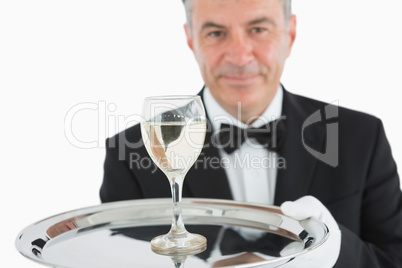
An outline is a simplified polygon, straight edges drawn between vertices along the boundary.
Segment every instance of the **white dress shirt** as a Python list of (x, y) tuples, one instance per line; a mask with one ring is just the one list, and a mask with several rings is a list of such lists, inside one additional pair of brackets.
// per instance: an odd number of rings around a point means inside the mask
[[(268, 150), (259, 144), (253, 139), (243, 143), (239, 149), (228, 155), (223, 149), (219, 149), (221, 160), (223, 165), (230, 185), (234, 200), (248, 202), (272, 205), (274, 200), (277, 172), (277, 154)], [(257, 128), (273, 120), (280, 118), (282, 110), (283, 91), (281, 85), (272, 101), (262, 115), (249, 126), (243, 123), (232, 116), (221, 107), (214, 98), (207, 87), (203, 93), (204, 104), (214, 131), (219, 130), (222, 123), (231, 124), (243, 128), (252, 127)]]

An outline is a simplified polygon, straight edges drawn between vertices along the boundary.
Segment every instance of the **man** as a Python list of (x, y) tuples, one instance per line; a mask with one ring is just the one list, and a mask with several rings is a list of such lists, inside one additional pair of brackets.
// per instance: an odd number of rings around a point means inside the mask
[[(184, 183), (183, 196), (232, 199), (244, 201), (278, 205), (286, 215), (299, 219), (315, 216), (327, 224), (331, 234), (329, 239), (323, 246), (296, 260), (291, 267), (402, 267), (402, 198), (396, 166), (380, 120), (367, 115), (291, 94), (282, 87), (280, 80), (286, 59), (290, 54), (296, 35), (296, 18), (290, 12), (290, 0), (185, 0), (187, 22), (185, 29), (188, 44), (198, 62), (205, 85), (201, 93), (211, 126), (207, 135), (201, 159), (228, 159), (229, 164), (223, 168), (212, 168), (210, 164), (193, 167), (189, 172)], [(107, 150), (104, 181), (101, 190), (101, 198), (103, 202), (140, 198), (168, 197), (170, 193), (168, 186), (156, 188), (165, 178), (159, 171), (152, 174), (150, 168), (139, 167), (133, 160), (148, 157), (143, 146), (134, 148), (130, 145), (142, 142), (138, 124), (106, 142)], [(252, 142), (246, 142), (229, 152), (214, 142), (214, 133), (220, 129), (223, 115), (239, 128), (253, 127), (257, 128), (273, 118), (281, 118), (284, 123), (284, 132), (275, 147), (259, 148)], [(259, 167), (246, 170), (235, 165), (237, 158), (243, 158), (248, 156), (272, 160), (270, 167)], [(324, 119), (334, 120), (327, 123), (318, 123)]]

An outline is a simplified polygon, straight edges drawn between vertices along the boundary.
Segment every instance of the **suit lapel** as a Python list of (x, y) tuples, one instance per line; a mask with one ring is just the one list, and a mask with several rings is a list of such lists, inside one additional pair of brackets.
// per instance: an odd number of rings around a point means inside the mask
[[(184, 182), (185, 192), (188, 191), (190, 196), (209, 198), (233, 199), (225, 170), (222, 168), (220, 156), (218, 149), (213, 145), (212, 140), (213, 131), (208, 114), (206, 114), (207, 120), (207, 131), (203, 149), (197, 161), (189, 171)], [(203, 98), (204, 87), (199, 94)]]
[[(279, 153), (286, 163), (286, 168), (282, 169), (278, 169), (278, 172), (274, 204), (279, 205), (285, 201), (290, 200), (294, 200), (309, 193), (309, 189), (313, 178), (317, 162), (317, 159), (308, 153), (302, 140), (303, 123), (312, 113), (316, 112), (316, 107), (305, 107), (298, 97), (284, 90), (283, 113), (286, 117), (286, 136), (282, 147)], [(325, 131), (319, 123), (317, 126), (311, 126), (308, 137), (304, 137), (311, 148), (322, 151), (325, 139)]]
[(232, 199), (231, 190), (227, 179), (225, 170), (221, 167), (220, 163), (221, 163), (218, 149), (211, 145), (211, 132), (207, 133), (205, 146), (196, 163), (190, 170), (185, 180), (185, 186), (189, 191), (190, 196), (209, 198)]

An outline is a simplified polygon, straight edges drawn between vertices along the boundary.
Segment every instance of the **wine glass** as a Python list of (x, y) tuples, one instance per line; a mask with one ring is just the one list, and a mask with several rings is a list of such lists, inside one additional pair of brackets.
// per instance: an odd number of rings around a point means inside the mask
[(173, 215), (171, 229), (167, 234), (155, 237), (151, 242), (151, 247), (154, 252), (165, 255), (182, 255), (195, 254), (203, 251), (206, 247), (206, 239), (203, 235), (189, 233), (185, 228), (182, 217), (180, 204), (182, 196), (182, 186), (186, 174), (198, 157), (204, 144), (206, 129), (206, 120), (204, 106), (199, 96), (157, 96), (159, 97), (145, 97), (143, 109), (143, 120), (141, 124), (142, 137), (147, 151), (153, 161), (167, 177), (170, 183), (173, 203)]

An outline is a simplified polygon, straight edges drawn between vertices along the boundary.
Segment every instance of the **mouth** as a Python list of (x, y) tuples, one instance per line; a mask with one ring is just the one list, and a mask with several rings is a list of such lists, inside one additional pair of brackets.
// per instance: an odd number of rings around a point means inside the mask
[(244, 76), (232, 75), (225, 75), (221, 77), (223, 81), (225, 81), (228, 85), (242, 87), (251, 85), (258, 81), (260, 77), (259, 75), (248, 75)]

